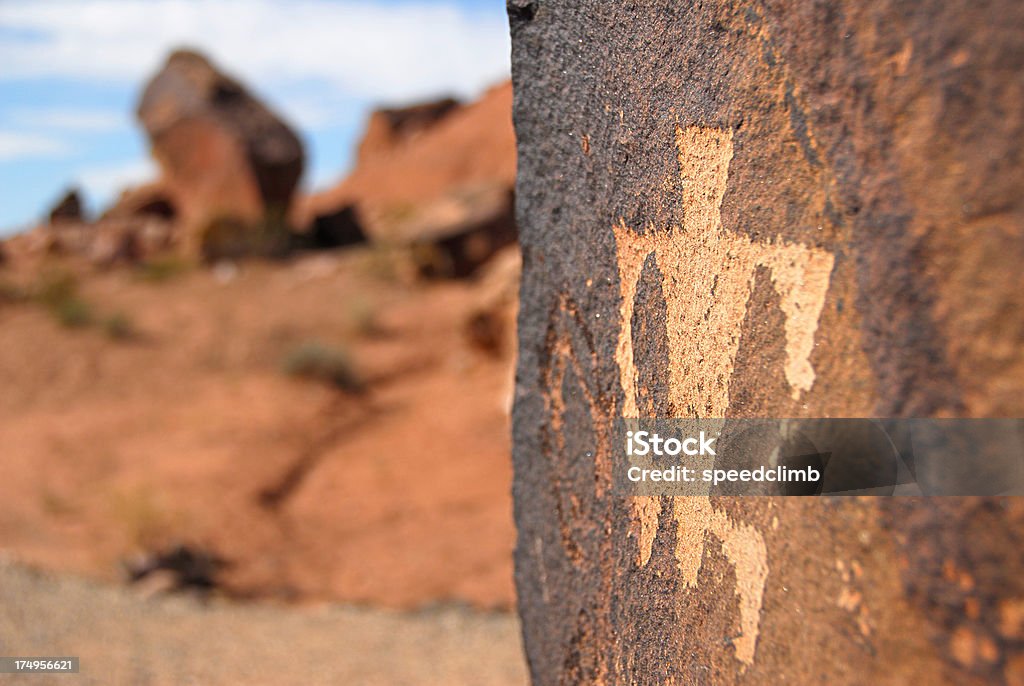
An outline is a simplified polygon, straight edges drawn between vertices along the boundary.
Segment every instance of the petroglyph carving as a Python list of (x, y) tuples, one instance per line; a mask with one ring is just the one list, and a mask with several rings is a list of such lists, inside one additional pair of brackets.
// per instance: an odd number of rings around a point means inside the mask
[[(685, 215), (682, 226), (661, 230), (651, 227), (641, 236), (621, 223), (614, 227), (621, 290), (620, 329), (617, 352), (624, 401), (623, 417), (637, 417), (637, 369), (633, 354), (632, 320), (638, 283), (645, 261), (653, 254), (662, 277), (668, 344), (668, 401), (676, 416), (724, 417), (729, 405), (729, 386), (756, 267), (768, 267), (785, 316), (786, 361), (784, 371), (794, 399), (810, 389), (815, 379), (810, 356), (834, 261), (831, 253), (816, 248), (778, 242), (759, 243), (724, 230), (720, 212), (733, 153), (732, 132), (698, 127), (675, 130)], [(723, 553), (735, 569), (741, 633), (734, 641), (736, 658), (746, 664), (753, 663), (765, 581), (768, 573), (766, 544), (760, 532), (750, 525), (734, 522), (725, 512), (714, 508), (707, 496), (673, 498), (673, 520), (676, 525), (675, 557), (685, 585), (696, 588), (708, 533), (720, 540)], [(663, 504), (658, 497), (635, 497), (632, 502), (633, 532), (638, 544), (637, 564), (644, 567), (651, 557)]]
[[(568, 375), (574, 380), (570, 393), (584, 400), (593, 428), (594, 445), (584, 456), (593, 461), (594, 477), (592, 482), (595, 500), (601, 500), (610, 486), (609, 415), (601, 410), (599, 398), (589, 384), (590, 375), (587, 370), (596, 367), (596, 354), (588, 343), (588, 337), (576, 304), (564, 295), (559, 302), (548, 331), (548, 359), (544, 371), (545, 400), (550, 424), (551, 458), (559, 461), (559, 466), (551, 472), (556, 480), (563, 478), (567, 464), (582, 455), (571, 455), (566, 440), (567, 403), (564, 395)], [(582, 552), (578, 546), (573, 533), (574, 524), (588, 519), (580, 514), (579, 484), (572, 487), (559, 487), (554, 490), (560, 494), (559, 511), (559, 523), (566, 555), (577, 564), (582, 563)], [(587, 349), (582, 358), (576, 347), (581, 344)]]
[(684, 225), (664, 231), (651, 227), (640, 236), (620, 222), (614, 229), (622, 295), (618, 352), (622, 387), (625, 393), (624, 417), (636, 416), (636, 368), (632, 354), (632, 318), (637, 285), (645, 260), (653, 253), (662, 276), (662, 287), (666, 303), (669, 358), (669, 401), (678, 416), (722, 417), (729, 405), (728, 389), (756, 267), (768, 267), (785, 316), (786, 360), (784, 373), (795, 400), (812, 387), (815, 376), (810, 360), (817, 323), (825, 300), (834, 260), (832, 253), (803, 245), (777, 242), (758, 243), (723, 229), (720, 212), (733, 152), (731, 131), (692, 127), (675, 132), (684, 204)]

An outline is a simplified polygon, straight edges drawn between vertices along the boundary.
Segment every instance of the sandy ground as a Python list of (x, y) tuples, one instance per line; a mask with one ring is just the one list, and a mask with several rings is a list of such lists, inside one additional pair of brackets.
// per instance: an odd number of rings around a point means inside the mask
[(0, 684), (129, 684), (133, 686), (247, 684), (465, 685), (499, 686), (527, 684), (517, 621), (513, 615), (450, 607), (411, 612), (329, 605), (309, 609), (275, 605), (242, 605), (219, 601), (202, 603), (190, 597), (143, 598), (127, 590), (45, 575), (0, 561), (0, 656), (79, 656), (79, 675), (0, 675)]
[[(444, 601), (507, 609), (513, 605), (509, 430), (513, 354), (496, 357), (471, 346), (463, 332), (481, 288), (468, 282), (410, 283), (399, 276), (386, 258), (371, 248), (309, 256), (283, 263), (245, 262), (237, 270), (193, 270), (153, 284), (129, 268), (103, 272), (77, 269), (81, 293), (99, 319), (119, 311), (138, 332), (129, 340), (113, 340), (100, 325), (69, 330), (37, 303), (0, 304), (0, 549), (28, 564), (114, 582), (121, 580), (124, 559), (177, 543), (193, 545), (228, 561), (220, 582), (233, 597), (344, 601), (407, 609)], [(282, 373), (282, 359), (310, 340), (346, 350), (368, 390), (362, 397)], [(39, 279), (38, 272), (21, 274), (7, 267), (0, 276), (10, 281)]]

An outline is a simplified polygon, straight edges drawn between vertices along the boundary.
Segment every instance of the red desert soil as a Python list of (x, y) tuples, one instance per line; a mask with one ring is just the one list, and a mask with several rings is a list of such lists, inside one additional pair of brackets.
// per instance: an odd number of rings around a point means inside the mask
[[(134, 554), (183, 542), (214, 552), (229, 562), (221, 580), (229, 593), (245, 596), (350, 601), (399, 609), (455, 600), (486, 608), (509, 608), (513, 602), (511, 555), (514, 536), (511, 517), (508, 410), (512, 386), (512, 362), (474, 349), (464, 334), (466, 319), (480, 295), (472, 282), (412, 283), (392, 275), (378, 249), (364, 248), (341, 253), (308, 256), (281, 263), (245, 262), (230, 280), (216, 270), (193, 270), (158, 284), (144, 281), (131, 269), (96, 274), (77, 267), (82, 295), (100, 313), (125, 312), (140, 334), (132, 340), (114, 340), (99, 327), (63, 329), (45, 309), (35, 304), (0, 304), (0, 419), (3, 477), (0, 481), (0, 548), (25, 563), (106, 580), (121, 579), (121, 561)], [(369, 390), (362, 397), (282, 373), (282, 359), (310, 340), (347, 348)]]

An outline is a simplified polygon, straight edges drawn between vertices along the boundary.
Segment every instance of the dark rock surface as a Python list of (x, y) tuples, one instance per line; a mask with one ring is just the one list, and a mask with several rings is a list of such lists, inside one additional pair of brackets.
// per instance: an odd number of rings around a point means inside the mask
[(57, 225), (71, 223), (78, 223), (84, 221), (84, 213), (83, 206), (80, 195), (77, 189), (71, 189), (64, 194), (61, 198), (51, 209), (48, 214), (49, 225)]
[(354, 206), (347, 205), (337, 210), (315, 217), (308, 241), (309, 247), (316, 249), (328, 249), (364, 243), (368, 240)]
[(1016, 499), (922, 500), (723, 498), (621, 498), (611, 494), (609, 465), (613, 420), (623, 416), (1022, 416), (1024, 412), (1024, 281), (1019, 266), (1024, 260), (1024, 6), (1014, 2), (917, 2), (617, 3), (510, 0), (518, 158), (517, 213), (523, 257), (517, 398), (514, 419), (517, 584), (528, 660), (536, 684), (1024, 683), (1022, 507)]
[(514, 244), (517, 239), (514, 211), (514, 196), (511, 190), (499, 184), (485, 184), (476, 186), (459, 188), (419, 208), (413, 216), (394, 223), (392, 236), (398, 243), (412, 246), (419, 273), (429, 277), (467, 277), (473, 273), (504, 247)]

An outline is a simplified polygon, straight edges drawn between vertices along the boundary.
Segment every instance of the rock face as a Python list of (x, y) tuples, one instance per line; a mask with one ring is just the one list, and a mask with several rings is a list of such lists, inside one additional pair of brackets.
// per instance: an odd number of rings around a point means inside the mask
[(520, 176), (515, 193), (524, 263), (514, 435), (517, 582), (526, 648), (535, 684), (1024, 683), (1024, 557), (1024, 506), (1016, 499), (915, 500), (911, 499), (621, 498), (610, 493), (611, 422), (622, 416), (1024, 416), (1024, 277), (1024, 135), (1024, 5), (1006, 0), (980, 4), (962, 0), (729, 3), (561, 3), (509, 0)]
[(84, 222), (84, 216), (83, 207), (79, 193), (77, 189), (72, 189), (67, 192), (53, 207), (48, 214), (49, 224), (52, 226), (63, 224), (70, 224)]
[(160, 72), (148, 83), (138, 107), (138, 116), (150, 138), (152, 149), (181, 217), (185, 249), (195, 255), (224, 248), (244, 251), (247, 244), (260, 251), (273, 241), (272, 232), (283, 233), (284, 223), (293, 192), (304, 168), (303, 147), (294, 132), (238, 82), (222, 74), (201, 55), (186, 51), (174, 52)]
[(516, 240), (510, 197), (515, 177), (515, 140), (511, 122), (511, 84), (503, 84), (485, 93), (479, 100), (465, 106), (446, 100), (405, 108), (381, 110), (371, 114), (353, 172), (334, 188), (305, 199), (296, 222), (307, 230), (348, 206), (354, 207), (370, 240), (417, 247), (424, 272), (458, 276), (469, 274), (496, 251)]

